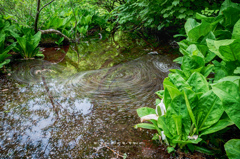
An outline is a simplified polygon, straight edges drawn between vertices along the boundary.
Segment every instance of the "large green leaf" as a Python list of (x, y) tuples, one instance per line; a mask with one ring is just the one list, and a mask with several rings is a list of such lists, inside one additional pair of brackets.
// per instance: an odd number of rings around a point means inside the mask
[(189, 46), (186, 51), (190, 52), (189, 53), (189, 55), (194, 55), (199, 56), (203, 58), (204, 58), (204, 56), (202, 52), (201, 52), (196, 44), (193, 44), (189, 45)]
[(182, 78), (182, 76), (176, 73), (170, 73), (169, 75), (169, 79), (176, 87), (179, 91), (183, 91), (181, 90), (186, 87), (190, 87), (188, 83), (186, 82), (184, 78)]
[(27, 51), (26, 46), (27, 48), (26, 44), (27, 46), (26, 42), (27, 44), (26, 39), (24, 36), (22, 37), (17, 38), (17, 41), (24, 53), (28, 52)]
[(173, 137), (169, 129), (168, 128), (166, 121), (166, 116), (164, 115), (165, 116), (160, 116), (158, 119), (158, 127), (162, 129), (163, 130), (165, 135), (169, 138), (172, 138)]
[(201, 73), (206, 79), (213, 70), (214, 66), (215, 65), (210, 64), (209, 64), (201, 70)]
[(197, 42), (200, 37), (205, 36), (211, 31), (213, 30), (216, 24), (217, 23), (210, 23), (204, 20), (201, 21), (203, 22), (199, 24), (199, 23), (195, 21), (197, 20), (195, 20), (191, 18), (190, 19), (189, 18), (185, 24), (185, 29), (188, 36), (188, 40), (192, 42)]
[(133, 127), (137, 129), (138, 128), (151, 129), (156, 130), (157, 129), (155, 125), (147, 123), (141, 123), (137, 124)]
[(233, 82), (238, 85), (239, 84), (240, 76), (229, 76), (222, 78), (217, 82), (229, 81)]
[(226, 61), (234, 61), (239, 60), (240, 62), (240, 40), (238, 39), (220, 40), (218, 41), (207, 39), (207, 44), (210, 50), (211, 51), (215, 53), (217, 55), (222, 59)]
[(224, 21), (221, 22), (223, 26), (228, 28), (232, 28), (235, 23), (239, 20), (240, 16), (240, 8), (238, 3), (234, 3), (230, 1), (232, 0), (225, 0), (225, 1), (222, 5), (219, 12), (219, 15), (224, 15)]
[(205, 135), (211, 134), (221, 130), (225, 128), (234, 124), (232, 120), (228, 119), (224, 119), (220, 120), (215, 124), (209, 128), (204, 130), (200, 133), (200, 136)]
[(198, 134), (198, 128), (197, 124), (196, 119), (193, 113), (193, 109), (191, 105), (190, 104), (189, 100), (188, 99), (188, 95), (187, 97), (188, 93), (187, 94), (185, 90), (184, 92), (184, 95), (185, 99), (188, 112), (191, 119), (194, 124)]
[(173, 99), (180, 94), (182, 93), (177, 89), (177, 87), (171, 82), (170, 82), (169, 78), (166, 78), (163, 83), (164, 88), (167, 89), (168, 89), (169, 94), (171, 98), (172, 99)]
[(228, 81), (224, 81), (213, 85), (212, 86), (214, 92), (221, 100), (223, 104), (223, 107), (225, 111), (228, 115), (231, 120), (240, 128), (240, 107), (240, 95), (239, 86), (236, 84), (232, 82)]
[(196, 108), (194, 111), (194, 115), (195, 113), (198, 119), (198, 126), (200, 131), (204, 130), (204, 129), (208, 128), (217, 122), (218, 122), (222, 115), (224, 111), (222, 107), (222, 104), (219, 98), (214, 94), (212, 90), (211, 90), (202, 95)]
[(231, 39), (232, 37), (232, 33), (230, 31), (226, 30), (218, 30), (214, 32), (214, 34), (216, 38), (217, 39), (212, 39), (214, 40), (218, 40)]
[(233, 139), (231, 140), (229, 140), (225, 145), (224, 144), (225, 150), (229, 159), (239, 159), (240, 157), (240, 139)]
[(205, 65), (205, 63), (204, 58), (199, 56), (194, 55), (192, 56), (185, 56), (183, 57), (183, 61), (181, 66), (182, 70), (188, 71), (189, 72), (188, 76), (189, 76), (194, 72), (200, 72)]
[(187, 81), (190, 86), (192, 86), (192, 90), (197, 93), (205, 93), (209, 90), (209, 86), (208, 82), (207, 82), (205, 77), (201, 74), (197, 72), (193, 73), (189, 78), (188, 81)]
[(175, 123), (177, 132), (177, 135), (182, 136), (182, 116), (180, 115), (172, 115), (172, 117)]
[(40, 31), (38, 32), (33, 36), (32, 35), (31, 39), (33, 42), (33, 48), (35, 49), (38, 45), (41, 39), (41, 32)]
[(182, 119), (183, 131), (186, 133), (184, 134), (189, 134), (190, 131), (191, 121), (188, 111), (186, 104), (185, 99), (183, 94), (177, 96), (172, 100), (171, 105), (172, 106), (168, 109), (168, 113), (171, 113), (173, 115), (177, 115), (182, 117), (182, 118), (181, 121)]
[[(170, 105), (172, 100), (172, 99), (168, 90), (168, 88), (165, 88), (164, 91), (164, 95), (163, 102), (166, 108), (167, 110)], [(166, 78), (165, 77), (165, 79), (166, 79)]]
[(147, 107), (142, 107), (137, 109), (137, 113), (140, 118), (144, 116), (152, 114), (156, 114), (156, 113), (155, 109)]
[(232, 35), (232, 39), (240, 39), (240, 20), (238, 20), (236, 24), (234, 26)]
[[(174, 120), (172, 114), (168, 113), (168, 109), (167, 111), (166, 116), (166, 121), (165, 119), (166, 125), (171, 134), (174, 136), (178, 135), (177, 132), (177, 128)], [(167, 108), (169, 109), (171, 108)]]
[(197, 144), (201, 141), (203, 140), (200, 138), (199, 138), (195, 140), (189, 140), (185, 141), (181, 140), (175, 140), (171, 141), (174, 143), (185, 144)]
[(39, 53), (39, 48), (37, 48), (41, 39), (41, 32), (39, 32), (32, 36), (30, 32), (32, 30), (28, 31), (27, 31), (25, 35), (23, 37), (19, 37), (18, 36), (17, 41), (19, 45), (19, 47), (17, 49), (24, 58), (31, 58), (35, 56)]

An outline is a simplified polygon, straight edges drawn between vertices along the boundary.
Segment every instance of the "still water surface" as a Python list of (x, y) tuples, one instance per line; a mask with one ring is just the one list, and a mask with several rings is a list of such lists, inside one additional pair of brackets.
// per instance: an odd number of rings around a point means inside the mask
[[(162, 82), (169, 72), (169, 69), (177, 67), (172, 62), (173, 59), (166, 55), (146, 55), (149, 50), (139, 42), (125, 43), (124, 47), (118, 43), (102, 41), (104, 42), (86, 42), (79, 46), (70, 48), (69, 52), (66, 54), (68, 48), (61, 49), (55, 48), (44, 48), (46, 56), (45, 60), (19, 60), (13, 65), (11, 74), (7, 79), (1, 81), (0, 94), (0, 157), (18, 158), (19, 157), (42, 158), (107, 158), (118, 157), (111, 149), (120, 155), (127, 154), (128, 158), (167, 158), (166, 154), (159, 154), (160, 150), (151, 144), (152, 133), (144, 130), (136, 130), (132, 127), (140, 121), (136, 113), (136, 109), (142, 107), (153, 107), (157, 97), (154, 93), (162, 88)], [(73, 50), (81, 51), (80, 56)], [(52, 57), (47, 55), (51, 53)], [(52, 54), (56, 54), (55, 58)]]

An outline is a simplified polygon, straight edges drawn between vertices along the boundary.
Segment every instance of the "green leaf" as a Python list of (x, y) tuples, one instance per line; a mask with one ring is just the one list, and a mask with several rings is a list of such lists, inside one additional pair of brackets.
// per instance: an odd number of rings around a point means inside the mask
[(0, 63), (0, 68), (2, 68), (2, 67), (10, 62), (10, 59), (6, 59), (6, 60)]
[(175, 151), (174, 147), (167, 147), (167, 150), (169, 154)]
[(228, 77), (221, 78), (218, 82), (230, 81), (233, 82), (238, 85), (239, 84), (240, 76), (226, 76)]
[(164, 133), (167, 137), (171, 139), (173, 137), (167, 125), (165, 115), (164, 116), (160, 116), (158, 119), (158, 122), (157, 123), (159, 128), (161, 128), (164, 132)]
[(160, 98), (162, 99), (164, 96), (164, 90), (160, 90), (154, 93), (157, 94), (159, 97)]
[[(177, 96), (172, 100), (171, 105), (171, 106), (167, 111), (169, 114), (170, 112), (172, 116), (173, 115), (181, 116), (182, 120), (183, 130), (185, 133), (185, 134), (189, 134), (190, 131), (191, 121), (188, 111), (186, 104), (185, 99), (183, 95), (184, 94), (182, 94)], [(178, 135), (180, 135), (179, 133)]]
[(177, 135), (182, 136), (182, 116), (180, 115), (172, 115), (172, 117), (175, 123), (177, 132)]
[(174, 0), (172, 3), (172, 5), (177, 6), (180, 2), (180, 0)]
[(240, 74), (240, 67), (238, 67), (234, 70), (234, 74)]
[(211, 134), (221, 130), (225, 128), (234, 124), (233, 121), (232, 121), (229, 119), (223, 119), (221, 120), (220, 120), (214, 125), (209, 128), (202, 131), (201, 130), (200, 136), (205, 135)]
[(240, 139), (231, 139), (233, 140), (229, 140), (224, 146), (226, 152), (229, 159), (239, 159), (240, 157)]
[(142, 107), (137, 109), (137, 113), (140, 118), (144, 116), (152, 114), (156, 114), (156, 113), (155, 109), (147, 107)]
[(193, 29), (199, 25), (200, 25), (197, 21), (192, 18), (189, 18), (185, 24), (184, 28), (185, 26), (185, 31), (188, 36), (188, 34), (192, 29)]
[(207, 44), (210, 50), (211, 51), (215, 53), (217, 55), (222, 59), (226, 61), (234, 61), (239, 60), (240, 62), (240, 41), (239, 39), (233, 40), (235, 39), (227, 40), (222, 40), (216, 41), (208, 39), (207, 40)]
[(182, 19), (186, 18), (186, 14), (179, 14), (177, 17), (178, 19)]
[(238, 20), (236, 24), (234, 26), (232, 35), (232, 39), (240, 39), (240, 20)]
[(240, 16), (240, 8), (238, 4), (239, 3), (234, 3), (230, 1), (232, 0), (225, 0), (220, 9), (219, 15), (223, 14), (224, 16), (224, 21), (221, 22), (221, 23), (224, 27), (231, 28), (232, 28), (235, 23), (239, 20)]
[[(171, 99), (173, 99), (180, 94), (181, 94), (181, 93), (175, 85), (171, 82), (170, 82), (169, 78), (166, 78), (163, 83), (164, 88), (167, 89), (168, 89), (169, 94), (171, 97)], [(175, 75), (172, 75), (171, 77), (172, 79), (175, 78)]]
[(199, 100), (198, 106), (197, 106), (195, 111), (194, 109), (194, 112), (199, 120), (198, 124), (199, 130), (200, 131), (204, 130), (204, 129), (208, 128), (217, 122), (218, 122), (222, 115), (224, 111), (222, 107), (222, 104), (220, 100), (213, 92), (214, 91), (209, 91), (204, 94), (203, 94)]
[[(186, 11), (187, 9), (183, 7), (179, 9), (179, 12), (182, 13)], [(185, 14), (185, 16), (186, 16), (186, 15)]]
[(210, 51), (209, 50), (205, 58), (205, 63), (208, 63), (212, 61), (216, 56), (216, 54)]
[(240, 128), (240, 107), (240, 95), (239, 86), (236, 84), (232, 82), (228, 81), (223, 81), (225, 82), (220, 82), (211, 86), (214, 92), (221, 100), (223, 104), (223, 107), (225, 111), (228, 115), (231, 120), (235, 123), (238, 128)]
[(192, 86), (192, 90), (197, 93), (206, 93), (209, 89), (209, 87), (208, 82), (207, 82), (205, 77), (201, 74), (197, 72), (193, 73), (189, 78), (188, 81), (187, 81), (190, 86)]
[(184, 95), (186, 103), (186, 104), (188, 111), (190, 117), (195, 126), (196, 130), (197, 128), (197, 134), (198, 132), (198, 128), (196, 120), (192, 110), (192, 106), (191, 108), (190, 103), (187, 96), (186, 92), (184, 90)]
[(215, 23), (209, 23), (205, 21), (201, 21), (203, 22), (200, 24), (196, 22), (196, 20), (189, 18), (191, 19), (188, 19), (185, 25), (185, 29), (188, 36), (189, 41), (193, 42), (197, 42), (200, 37), (205, 36), (206, 36), (211, 30), (212, 32), (216, 25), (216, 21)]
[(155, 133), (152, 139), (153, 140), (159, 140), (159, 134), (156, 133), (156, 135)]
[(176, 94), (172, 94), (172, 97), (175, 96), (179, 95), (183, 88), (188, 87), (190, 87), (188, 83), (186, 82), (184, 78), (180, 77), (182, 76), (176, 73), (170, 73), (169, 76), (169, 81), (175, 85), (171, 86), (174, 87), (178, 89), (179, 91), (174, 90), (175, 93), (176, 91)]
[(134, 127), (135, 129), (140, 128), (148, 129), (155, 130), (156, 130), (156, 128), (153, 124), (145, 123), (138, 123), (140, 124), (136, 124)]
[(185, 144), (197, 144), (203, 140), (200, 138), (199, 138), (195, 140), (189, 140), (185, 141), (181, 140), (175, 140), (171, 141), (174, 143)]
[(158, 26), (158, 30), (160, 30), (166, 25), (162, 24)]
[(212, 71), (213, 71), (214, 66), (215, 65), (209, 64), (201, 70), (201, 72), (203, 75), (203, 76), (207, 78)]
[(205, 64), (204, 58), (199, 56), (194, 55), (192, 56), (184, 56), (183, 58), (183, 62), (181, 66), (182, 70), (187, 71), (188, 71), (188, 76), (189, 76), (194, 72), (201, 72), (202, 68), (206, 65)]
[[(232, 33), (230, 31), (226, 30), (218, 30), (214, 32), (214, 34), (216, 38), (216, 40), (220, 40), (231, 39), (232, 35)], [(214, 38), (213, 40), (215, 40)]]
[(16, 39), (18, 40), (17, 41), (24, 53), (28, 52), (27, 51), (26, 47), (28, 47), (26, 45), (27, 41), (26, 43), (26, 38), (24, 37), (20, 37)]

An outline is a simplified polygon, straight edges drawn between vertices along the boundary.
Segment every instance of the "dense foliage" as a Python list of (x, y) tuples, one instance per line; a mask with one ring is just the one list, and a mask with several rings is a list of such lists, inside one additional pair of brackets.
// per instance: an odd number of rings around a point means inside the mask
[(174, 26), (175, 27), (183, 26), (184, 23), (187, 18), (195, 16), (195, 13), (203, 11), (203, 13), (208, 14), (217, 14), (219, 10), (220, 5), (223, 1), (206, 0), (202, 1), (196, 0), (182, 0), (184, 1), (176, 0), (173, 1), (165, 0), (156, 1), (152, 0), (141, 0), (137, 1), (133, 0), (129, 0), (123, 5), (119, 6), (116, 10), (116, 14), (118, 17), (118, 21), (121, 25), (122, 28), (130, 29), (134, 28), (135, 29), (140, 29), (144, 27), (151, 28), (156, 28), (160, 30), (164, 27)]
[[(240, 5), (227, 0), (222, 4), (218, 16), (214, 16), (208, 17), (201, 14), (196, 14), (196, 19), (190, 18), (185, 24), (185, 30), (188, 38), (179, 42), (180, 52), (184, 55), (174, 60), (181, 65), (181, 70), (176, 69), (172, 70), (168, 77), (163, 81), (164, 90), (156, 93), (163, 100), (157, 100), (157, 105), (156, 110), (149, 108), (139, 108), (137, 112), (142, 121), (150, 120), (153, 124), (141, 123), (135, 126), (150, 129), (156, 129), (160, 138), (167, 143), (169, 152), (174, 151), (174, 148), (187, 146), (191, 149), (199, 149), (192, 144), (197, 144), (202, 141), (202, 137), (219, 131), (234, 124), (240, 129), (240, 124), (239, 120), (240, 116), (240, 96), (239, 87), (240, 80), (239, 71), (240, 53), (239, 55), (240, 11)], [(225, 148), (229, 158), (238, 158), (239, 154), (233, 154), (233, 144), (239, 144), (240, 140), (232, 140), (225, 144)], [(211, 73), (215, 78), (208, 78)]]

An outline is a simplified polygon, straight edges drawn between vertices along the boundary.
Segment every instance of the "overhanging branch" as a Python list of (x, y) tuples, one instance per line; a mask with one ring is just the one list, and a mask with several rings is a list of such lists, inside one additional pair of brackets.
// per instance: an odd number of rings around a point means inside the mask
[(43, 6), (39, 11), (40, 13), (42, 9), (43, 9), (50, 4), (56, 0), (53, 0)]
[(47, 30), (41, 30), (39, 31), (43, 34), (47, 34), (52, 33), (58, 34), (62, 36), (70, 42), (74, 41), (68, 37), (61, 32), (57, 30), (53, 29), (49, 29)]

